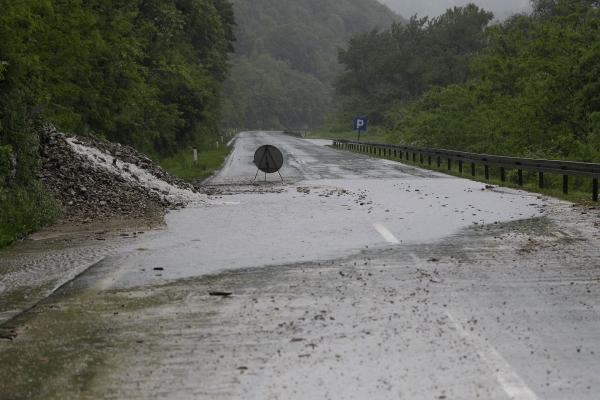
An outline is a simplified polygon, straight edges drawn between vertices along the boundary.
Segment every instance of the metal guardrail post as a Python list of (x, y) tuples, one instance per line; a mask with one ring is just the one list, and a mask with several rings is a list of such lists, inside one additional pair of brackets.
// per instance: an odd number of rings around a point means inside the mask
[(592, 178), (592, 197), (594, 201), (598, 201), (598, 181), (600, 177), (600, 163), (592, 163), (557, 160), (534, 159), (515, 157), (490, 155), (442, 149), (423, 148), (406, 146), (394, 146), (386, 144), (366, 143), (344, 140), (333, 140), (333, 146), (339, 149), (353, 150), (375, 155), (400, 158), (402, 160), (417, 162), (417, 153), (419, 157), (419, 163), (424, 164), (425, 154), (427, 158), (427, 162), (430, 167), (435, 156), (438, 168), (441, 168), (442, 158), (446, 158), (448, 163), (448, 170), (452, 170), (452, 162), (457, 161), (459, 171), (462, 175), (465, 161), (471, 164), (471, 176), (476, 177), (476, 165), (483, 165), (485, 169), (485, 179), (490, 180), (490, 167), (499, 168), (500, 178), (503, 182), (507, 181), (507, 170), (517, 169), (519, 186), (524, 186), (524, 171), (530, 171), (538, 174), (538, 184), (540, 188), (545, 188), (545, 173), (557, 174), (563, 177), (563, 192), (568, 195), (569, 189), (569, 176), (584, 176)]

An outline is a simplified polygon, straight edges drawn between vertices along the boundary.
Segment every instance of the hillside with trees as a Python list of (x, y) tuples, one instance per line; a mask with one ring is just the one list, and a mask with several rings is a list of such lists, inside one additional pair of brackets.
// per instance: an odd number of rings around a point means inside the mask
[[(516, 15), (502, 23), (489, 25), (490, 15), (472, 5), (453, 9), (434, 20), (413, 20), (405, 27), (394, 25), (387, 31), (353, 37), (347, 50), (340, 53), (340, 60), (346, 69), (337, 82), (337, 98), (342, 106), (338, 114), (339, 122), (357, 113), (368, 113), (373, 122), (389, 132), (392, 142), (506, 155), (600, 162), (600, 2), (588, 0), (534, 0), (532, 14)], [(368, 63), (361, 60), (366, 48), (371, 50)]]
[(225, 122), (228, 126), (260, 129), (317, 127), (323, 124), (326, 116), (331, 108), (332, 84), (340, 69), (336, 51), (354, 34), (388, 26), (400, 18), (375, 0), (233, 0), (237, 26), (235, 31), (236, 39), (232, 75), (226, 84), (225, 95), (226, 99)]
[(484, 30), (494, 16), (474, 5), (452, 9), (440, 17), (434, 19), (413, 17), (407, 24), (394, 23), (389, 29), (379, 32), (374, 31), (358, 35), (351, 39), (347, 48), (339, 51), (339, 59), (345, 70), (336, 81), (337, 102), (339, 106), (338, 120), (340, 124), (347, 124), (356, 113), (368, 115), (372, 124), (379, 125), (383, 123), (385, 114), (393, 105), (409, 103), (419, 97), (430, 87), (465, 82), (469, 75), (469, 57), (483, 48), (486, 42)]
[(31, 0), (18, 1), (0, 0), (0, 139), (0, 234), (18, 235), (29, 231), (52, 218), (52, 202), (41, 188), (36, 176), (40, 155), (40, 125), (50, 123), (66, 133), (93, 135), (133, 146), (152, 155), (163, 156), (172, 154), (187, 145), (212, 141), (218, 132), (222, 83), (229, 73), (228, 57), (233, 48), (233, 10), (227, 0), (138, 0), (125, 2), (110, 0), (73, 1)]

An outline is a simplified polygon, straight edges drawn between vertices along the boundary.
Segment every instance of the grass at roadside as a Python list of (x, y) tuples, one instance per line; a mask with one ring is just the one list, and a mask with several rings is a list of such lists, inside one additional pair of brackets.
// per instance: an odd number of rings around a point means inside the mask
[[(423, 164), (421, 164), (418, 157), (416, 162), (409, 160), (370, 154), (371, 157), (382, 158), (400, 162), (404, 164), (435, 171), (454, 176), (464, 178), (491, 185), (499, 186), (517, 189), (561, 199), (575, 203), (583, 204), (591, 206), (598, 206), (598, 203), (591, 201), (591, 180), (581, 177), (570, 177), (570, 188), (568, 194), (564, 194), (562, 190), (562, 176), (554, 174), (545, 174), (544, 179), (544, 188), (538, 188), (538, 175), (534, 172), (524, 171), (524, 186), (518, 184), (517, 170), (507, 171), (507, 180), (503, 182), (500, 178), (500, 169), (495, 167), (490, 167), (490, 180), (485, 180), (484, 166), (476, 165), (476, 177), (471, 176), (470, 165), (465, 165), (462, 173), (459, 172), (458, 163), (454, 162), (449, 170), (445, 159), (439, 168), (434, 159), (432, 165), (428, 165), (426, 157)], [(360, 154), (364, 153), (353, 151)]]
[(61, 213), (58, 203), (48, 194), (41, 188), (41, 184), (36, 183), (26, 187), (0, 187), (0, 249), (54, 221), (59, 217)]
[[(305, 137), (311, 139), (332, 139), (357, 140), (358, 134), (354, 131), (334, 132), (326, 130), (315, 130), (317, 131), (312, 131)], [(384, 133), (376, 130), (372, 130), (361, 134), (361, 141), (369, 142), (388, 143), (390, 142), (390, 138)]]
[(181, 152), (172, 157), (166, 158), (158, 161), (160, 165), (171, 174), (187, 181), (193, 181), (202, 180), (210, 176), (215, 172), (222, 167), (224, 161), (231, 151), (230, 147), (224, 146), (218, 149), (199, 150), (197, 164), (193, 159), (193, 151), (191, 148)]

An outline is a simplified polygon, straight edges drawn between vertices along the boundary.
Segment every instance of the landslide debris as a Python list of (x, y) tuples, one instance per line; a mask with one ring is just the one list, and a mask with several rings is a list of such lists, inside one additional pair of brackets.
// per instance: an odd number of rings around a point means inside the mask
[(58, 132), (53, 127), (45, 127), (42, 136), (42, 162), (39, 177), (45, 186), (61, 204), (64, 210), (66, 220), (74, 222), (89, 222), (93, 220), (106, 220), (121, 217), (135, 218), (158, 214), (162, 215), (168, 209), (180, 208), (192, 202), (203, 202), (207, 196), (201, 194), (192, 186), (170, 175), (146, 156), (131, 147), (89, 137), (70, 137)]

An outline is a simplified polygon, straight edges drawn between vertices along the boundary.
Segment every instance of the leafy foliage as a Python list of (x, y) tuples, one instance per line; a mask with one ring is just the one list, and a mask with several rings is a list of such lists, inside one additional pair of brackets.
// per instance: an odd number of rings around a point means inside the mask
[(34, 231), (40, 227), (53, 221), (60, 213), (59, 209), (55, 201), (46, 193), (38, 182), (34, 182), (29, 187), (20, 187), (6, 188), (0, 187), (0, 248), (9, 244), (16, 239)]
[[(0, 135), (0, 188), (6, 201), (11, 201), (13, 219), (10, 223), (18, 227), (16, 232), (24, 232), (44, 218), (35, 218), (29, 223), (23, 222), (32, 201), (41, 200), (39, 191), (31, 189), (36, 183), (40, 138), (36, 126), (47, 121), (68, 133), (91, 134), (134, 146), (151, 154), (168, 156), (189, 145), (201, 146), (212, 141), (218, 133), (222, 84), (229, 72), (228, 56), (232, 49), (234, 20), (231, 4), (225, 0), (134, 0), (125, 2), (116, 0), (0, 0)], [(16, 157), (16, 176), (7, 187), (6, 166), (13, 153)]]
[(489, 44), (471, 62), (471, 78), (468, 82), (431, 89), (411, 105), (393, 107), (388, 115), (397, 139), (406, 142), (483, 152), (551, 158), (575, 159), (585, 161), (600, 161), (600, 9), (597, 1), (547, 0), (534, 2), (534, 12), (530, 15), (516, 16), (502, 24), (490, 27), (487, 32)]
[(353, 34), (387, 26), (399, 18), (375, 0), (233, 0), (237, 23), (236, 35), (237, 41), (232, 75), (226, 86), (225, 123), (231, 126), (250, 128), (300, 128), (321, 126), (331, 108), (332, 84), (340, 68), (336, 56), (337, 47), (342, 46)]
[(372, 124), (382, 124), (386, 111), (395, 104), (405, 104), (414, 100), (432, 86), (465, 82), (469, 76), (468, 65), (468, 57), (485, 46), (484, 30), (492, 18), (491, 14), (474, 5), (449, 9), (444, 15), (434, 19), (413, 17), (408, 24), (393, 24), (390, 29), (380, 32), (375, 31), (355, 36), (350, 40), (348, 48), (340, 51), (339, 58), (345, 70), (336, 81), (336, 90), (339, 107), (338, 122), (347, 124), (355, 114), (367, 114)]
[(13, 156), (12, 147), (8, 145), (0, 146), (0, 184), (8, 181), (11, 172), (12, 166), (12, 160)]
[(529, 15), (516, 15), (502, 23), (488, 25), (492, 15), (472, 5), (452, 9), (437, 19), (413, 19), (405, 26), (396, 24), (386, 31), (359, 35), (351, 39), (348, 49), (340, 52), (340, 59), (345, 69), (337, 81), (336, 92), (340, 105), (338, 120), (347, 123), (354, 114), (367, 112), (375, 125), (385, 126), (392, 131), (393, 140), (404, 143), (499, 154), (592, 161), (600, 161), (600, 2), (591, 0), (533, 0), (533, 12)]
[(73, 0), (29, 0), (16, 2), (0, 0), (0, 80), (0, 118), (2, 122), (2, 143), (13, 143), (19, 157), (24, 147), (18, 143), (17, 137), (33, 114), (42, 116), (65, 131), (82, 134), (91, 133), (139, 147), (147, 151), (169, 154), (190, 143), (197, 143), (216, 130), (220, 118), (219, 111), (221, 83), (228, 74), (228, 53), (231, 49), (233, 16), (230, 4), (223, 0), (138, 0), (127, 2), (112, 0), (92, 0), (84, 2)]

